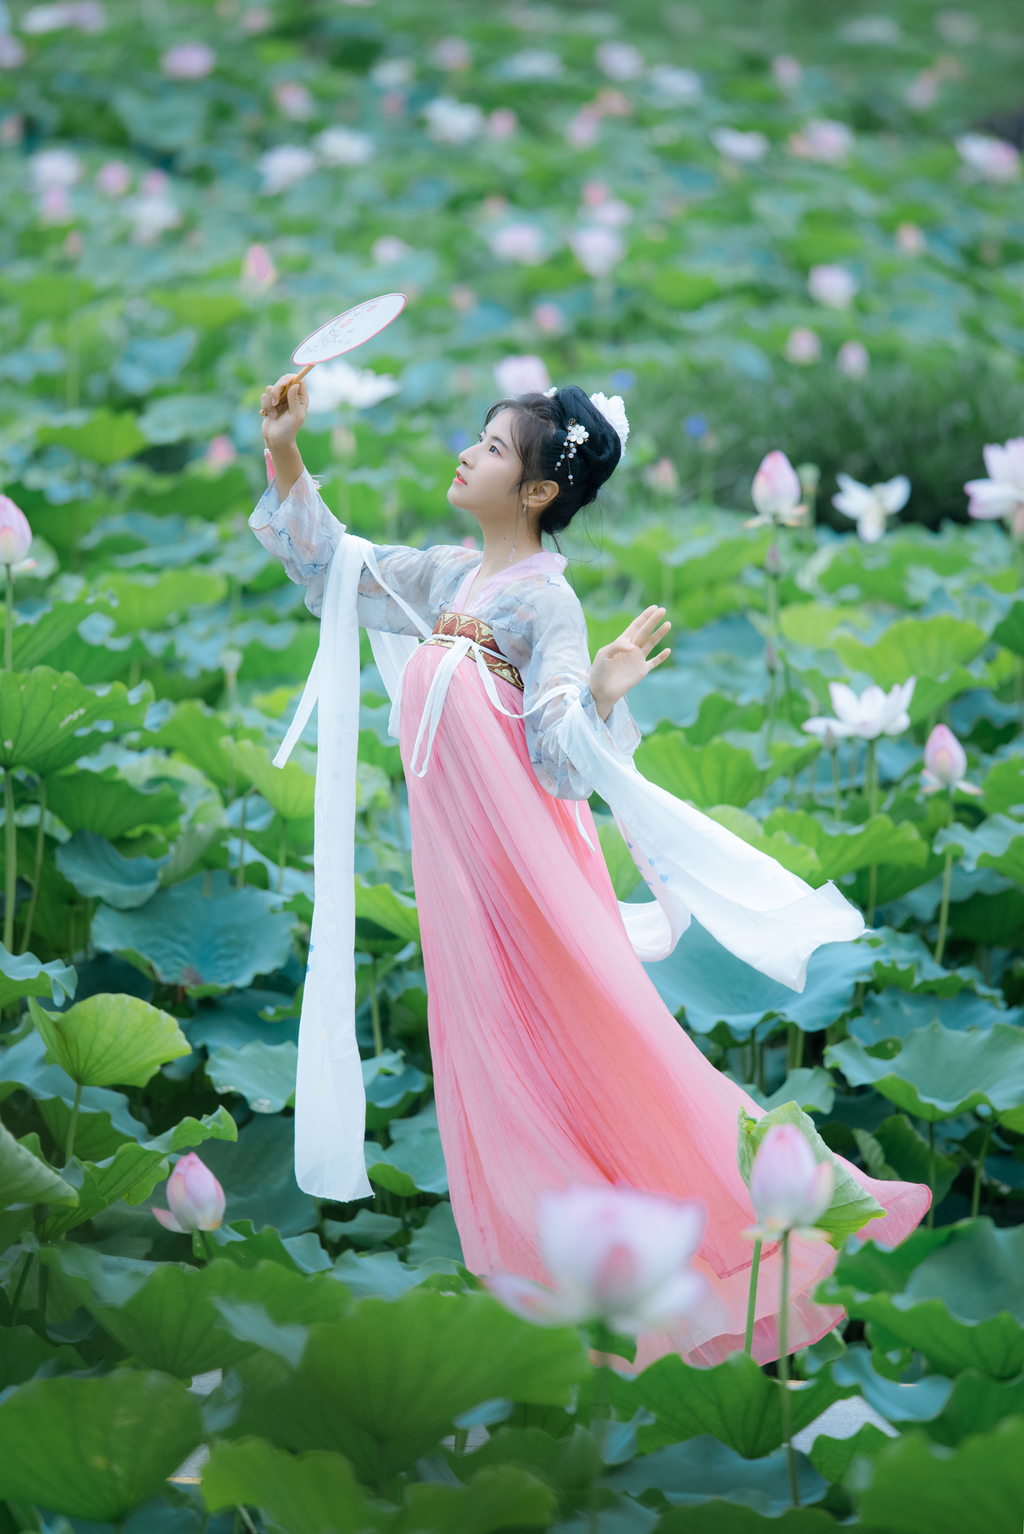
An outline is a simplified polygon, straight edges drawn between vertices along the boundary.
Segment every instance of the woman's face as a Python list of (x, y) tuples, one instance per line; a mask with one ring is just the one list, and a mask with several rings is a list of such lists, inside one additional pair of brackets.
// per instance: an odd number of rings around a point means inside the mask
[(448, 500), (452, 505), (470, 513), (482, 523), (517, 515), (522, 503), (523, 492), (517, 489), (523, 466), (514, 445), (511, 432), (512, 412), (504, 409), (484, 428), (478, 441), (459, 454), (458, 466), (448, 493)]

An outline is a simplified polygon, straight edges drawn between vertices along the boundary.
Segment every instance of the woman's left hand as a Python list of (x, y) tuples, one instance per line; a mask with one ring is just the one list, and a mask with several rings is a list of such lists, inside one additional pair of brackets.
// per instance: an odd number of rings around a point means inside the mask
[(649, 660), (650, 652), (667, 634), (672, 624), (664, 620), (666, 608), (652, 606), (639, 615), (618, 638), (598, 650), (590, 671), (590, 690), (601, 718), (606, 719), (617, 701), (642, 679), (670, 656), (668, 648)]

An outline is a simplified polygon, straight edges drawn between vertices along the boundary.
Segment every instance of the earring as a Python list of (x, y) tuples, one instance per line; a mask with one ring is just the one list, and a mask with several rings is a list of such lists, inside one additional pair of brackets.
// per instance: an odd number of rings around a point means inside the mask
[(511, 564), (514, 558), (522, 524), (525, 519), (527, 507), (527, 501), (524, 499), (519, 519), (518, 518), (515, 538), (506, 564)]

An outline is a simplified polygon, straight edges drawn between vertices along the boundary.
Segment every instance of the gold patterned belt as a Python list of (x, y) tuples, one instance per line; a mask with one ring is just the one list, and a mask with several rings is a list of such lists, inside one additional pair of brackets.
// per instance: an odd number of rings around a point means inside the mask
[(429, 639), (425, 643), (451, 647), (458, 638), (468, 638), (479, 646), (486, 666), (491, 673), (512, 685), (522, 692), (524, 686), (519, 670), (507, 660), (499, 649), (491, 626), (479, 618), (452, 612), (442, 612)]

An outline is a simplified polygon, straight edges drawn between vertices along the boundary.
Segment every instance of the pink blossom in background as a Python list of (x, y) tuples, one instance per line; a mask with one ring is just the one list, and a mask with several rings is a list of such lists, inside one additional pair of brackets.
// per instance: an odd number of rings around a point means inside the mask
[(206, 465), (215, 470), (223, 470), (235, 462), (238, 456), (237, 451), (230, 437), (223, 435), (219, 435), (211, 439), (204, 457)]
[(931, 732), (926, 743), (924, 753), (924, 770), (921, 775), (922, 788), (927, 795), (944, 789), (953, 792), (964, 792), (977, 796), (983, 793), (982, 789), (966, 780), (967, 761), (966, 752), (954, 733), (945, 724), (938, 724)]
[(598, 278), (607, 276), (625, 255), (625, 243), (621, 235), (606, 227), (582, 227), (569, 235), (568, 242), (581, 266), (592, 277)]
[(599, 133), (602, 115), (593, 105), (582, 107), (571, 119), (566, 130), (566, 137), (569, 144), (577, 148), (587, 148), (595, 143)]
[(250, 286), (260, 290), (265, 290), (272, 286), (277, 279), (278, 273), (272, 258), (261, 244), (252, 244), (247, 250), (243, 259), (240, 276), (243, 282)]
[(527, 265), (538, 265), (545, 259), (546, 243), (543, 231), (538, 225), (525, 221), (516, 221), (492, 231), (487, 237), (487, 242), (493, 253), (501, 259)]
[(812, 299), (826, 306), (844, 310), (849, 308), (859, 288), (858, 283), (851, 273), (841, 266), (830, 264), (824, 264), (811, 267), (808, 278), (808, 290)]
[(385, 266), (394, 264), (413, 254), (413, 248), (397, 236), (384, 235), (378, 238), (371, 247), (371, 255), (375, 264), (379, 266)]
[(24, 63), (26, 56), (26, 51), (22, 43), (9, 33), (0, 33), (0, 68), (11, 69), (17, 68)]
[(791, 55), (784, 54), (775, 56), (772, 60), (771, 69), (773, 79), (780, 89), (788, 93), (795, 92), (801, 86), (803, 75), (803, 68), (797, 59)]
[(647, 466), (643, 472), (643, 479), (648, 488), (660, 494), (673, 494), (679, 489), (679, 477), (674, 462), (669, 457), (662, 457), (653, 464)]
[(1021, 170), (1021, 156), (1015, 146), (1001, 139), (979, 133), (968, 133), (958, 137), (954, 142), (964, 164), (978, 176), (995, 184), (1007, 183), (1018, 180)]
[(8, 566), (18, 565), (27, 557), (32, 541), (32, 533), (30, 525), (24, 514), (14, 501), (5, 495), (0, 494), (0, 564)]
[(374, 140), (368, 134), (342, 127), (331, 127), (324, 130), (314, 138), (313, 144), (322, 163), (331, 166), (353, 166), (365, 164), (374, 156)]
[(224, 1191), (213, 1173), (208, 1169), (195, 1152), (189, 1152), (178, 1160), (167, 1181), (166, 1192), (169, 1209), (154, 1208), (153, 1214), (165, 1228), (181, 1233), (203, 1230), (215, 1230), (222, 1224), (226, 1203)]
[(587, 180), (582, 186), (582, 201), (587, 208), (594, 208), (605, 202), (610, 197), (610, 192), (606, 183), (598, 180)]
[(831, 1160), (818, 1162), (806, 1137), (796, 1125), (785, 1124), (772, 1126), (767, 1132), (755, 1156), (749, 1182), (750, 1195), (758, 1220), (758, 1232), (772, 1238), (794, 1229), (805, 1231), (811, 1228), (829, 1206), (834, 1188), (834, 1174)]
[(726, 160), (739, 165), (753, 164), (763, 159), (768, 152), (770, 145), (766, 136), (758, 131), (744, 132), (725, 127), (719, 127), (712, 130), (709, 136), (713, 145)]
[(470, 311), (478, 305), (478, 295), (472, 287), (464, 284), (454, 284), (450, 291), (450, 301), (457, 312), (464, 313)]
[(781, 523), (791, 526), (799, 521), (807, 508), (801, 504), (802, 489), (799, 478), (786, 454), (780, 450), (773, 450), (764, 457), (752, 482), (751, 496), (758, 515), (747, 526)]
[(971, 518), (982, 520), (1005, 519), (1012, 532), (1017, 536), (1024, 536), (1024, 436), (1006, 441), (1005, 445), (987, 444), (982, 451), (989, 478), (968, 481), (963, 488), (969, 497), (968, 513)]
[(306, 86), (298, 82), (284, 82), (275, 87), (273, 93), (275, 102), (283, 115), (294, 121), (307, 121), (316, 114), (317, 108), (313, 97)]
[(72, 0), (72, 3), (33, 6), (23, 15), (20, 25), (23, 32), (28, 35), (40, 35), (70, 28), (89, 34), (99, 33), (105, 30), (107, 20), (103, 6), (95, 0)]
[(422, 114), (426, 119), (430, 137), (438, 142), (462, 145), (479, 136), (484, 129), (485, 119), (481, 108), (474, 103), (467, 103), (444, 97), (438, 97), (426, 104)]
[(804, 366), (814, 364), (820, 360), (822, 352), (821, 339), (814, 330), (804, 327), (797, 327), (791, 331), (786, 341), (785, 352), (786, 359), (797, 365)]
[(113, 197), (124, 196), (130, 188), (132, 175), (130, 167), (123, 161), (114, 159), (105, 162), (96, 173), (95, 182), (97, 189), (106, 195)]
[(0, 146), (9, 147), (22, 143), (24, 136), (24, 121), (20, 113), (13, 112), (5, 115), (0, 119)]
[(316, 168), (316, 156), (311, 150), (302, 146), (282, 145), (265, 152), (259, 160), (259, 168), (263, 181), (261, 190), (264, 195), (275, 195), (297, 184), (311, 174)]
[(553, 302), (540, 302), (533, 308), (533, 318), (539, 329), (546, 335), (556, 335), (562, 333), (566, 327), (566, 318), (561, 308)]
[(625, 82), (640, 78), (644, 72), (644, 60), (639, 51), (629, 43), (610, 41), (600, 45), (595, 52), (595, 63), (608, 79)]
[(921, 230), (915, 223), (903, 222), (898, 225), (895, 236), (897, 248), (903, 253), (915, 255), (923, 253), (926, 248), (925, 238)]
[(39, 193), (54, 187), (66, 188), (76, 183), (82, 175), (82, 165), (77, 155), (67, 149), (56, 148), (37, 152), (29, 159), (29, 173), (33, 190)]
[(461, 37), (453, 36), (440, 40), (430, 51), (429, 60), (434, 67), (449, 71), (467, 71), (472, 65), (472, 53), (469, 43)]
[(816, 119), (808, 122), (802, 133), (790, 135), (789, 142), (791, 152), (796, 156), (826, 164), (841, 165), (845, 163), (854, 145), (854, 135), (845, 124), (827, 119)]
[[(624, 227), (632, 221), (634, 214), (632, 207), (621, 199), (608, 196), (607, 188), (601, 187), (602, 196), (587, 207), (583, 215), (589, 222), (612, 227)], [(602, 185), (599, 183), (590, 185)]]
[(707, 1217), (703, 1205), (618, 1186), (577, 1186), (543, 1192), (538, 1199), (538, 1230), (541, 1255), (554, 1284), (552, 1289), (516, 1275), (493, 1274), (487, 1285), (513, 1313), (542, 1325), (566, 1325), (602, 1318), (615, 1333), (634, 1336), (645, 1330), (670, 1328), (701, 1304), (708, 1292), (707, 1282), (690, 1265), (703, 1240)]
[(934, 105), (944, 77), (941, 72), (933, 68), (925, 68), (917, 74), (904, 93), (904, 99), (910, 110), (922, 112), (928, 110)]
[(58, 225), (69, 222), (73, 216), (72, 207), (67, 189), (62, 186), (49, 186), (40, 194), (37, 205), (39, 214), (43, 224)]
[(533, 354), (507, 356), (495, 365), (494, 372), (499, 390), (505, 395), (516, 395), (536, 392), (543, 393), (551, 386), (551, 379), (543, 359)]
[(513, 137), (518, 130), (519, 122), (517, 114), (509, 108), (496, 108), (489, 116), (487, 122), (487, 132), (489, 137), (496, 140), (504, 141)]
[(174, 45), (162, 55), (160, 61), (162, 72), (170, 78), (182, 80), (199, 79), (211, 73), (216, 66), (216, 54), (208, 45), (198, 42), (188, 42)]
[(64, 241), (64, 253), (69, 260), (76, 261), (82, 256), (83, 244), (80, 232), (76, 229), (70, 229)]
[(870, 355), (863, 343), (857, 340), (848, 340), (841, 345), (836, 356), (836, 365), (839, 371), (848, 377), (859, 380), (866, 376), (870, 367)]
[(150, 169), (143, 177), (141, 183), (141, 191), (146, 196), (160, 196), (168, 194), (170, 186), (170, 179), (166, 172), (159, 169)]
[(248, 35), (256, 35), (267, 31), (272, 24), (273, 18), (269, 9), (261, 6), (254, 6), (246, 9), (241, 16), (239, 23), (241, 30)]

